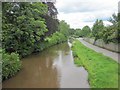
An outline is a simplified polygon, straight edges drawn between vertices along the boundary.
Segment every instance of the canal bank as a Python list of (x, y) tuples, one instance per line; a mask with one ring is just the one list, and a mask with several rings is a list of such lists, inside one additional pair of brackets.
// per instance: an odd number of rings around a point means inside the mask
[(108, 57), (100, 53), (96, 52), (93, 50), (89, 48), (83, 44), (78, 40), (76, 40), (73, 42), (72, 51), (73, 49), (73, 54), (75, 59), (75, 63), (80, 66), (84, 66), (86, 70), (87, 70), (89, 74), (88, 78), (89, 78), (90, 87), (93, 88), (116, 88), (116, 90), (117, 90), (119, 84), (118, 81), (120, 76), (119, 72), (120, 73), (118, 69), (118, 66), (119, 64), (111, 58)]

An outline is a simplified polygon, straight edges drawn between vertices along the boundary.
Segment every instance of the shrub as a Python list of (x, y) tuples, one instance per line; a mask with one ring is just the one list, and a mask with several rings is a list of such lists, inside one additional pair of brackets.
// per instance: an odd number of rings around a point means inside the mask
[(59, 32), (57, 32), (53, 34), (45, 39), (45, 41), (47, 41), (49, 46), (50, 46), (61, 43), (65, 41), (67, 41), (67, 37), (61, 33)]
[(8, 53), (3, 52), (2, 57), (2, 79), (4, 80), (9, 78), (13, 76), (19, 71), (21, 67), (21, 63), (19, 59), (19, 55), (15, 53), (8, 54)]

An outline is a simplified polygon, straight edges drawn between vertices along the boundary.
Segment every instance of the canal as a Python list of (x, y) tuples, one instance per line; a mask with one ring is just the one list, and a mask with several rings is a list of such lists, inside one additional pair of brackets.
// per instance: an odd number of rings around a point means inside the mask
[(23, 59), (22, 60), (22, 65), (23, 65), (21, 70), (14, 77), (9, 79), (10, 80), (6, 80), (2, 83), (2, 87), (5, 88), (89, 88), (88, 78), (88, 74), (86, 70), (82, 67), (78, 67), (74, 64), (74, 60), (72, 55), (72, 51), (68, 42), (57, 45), (53, 46), (41, 52), (42, 53), (32, 55)]

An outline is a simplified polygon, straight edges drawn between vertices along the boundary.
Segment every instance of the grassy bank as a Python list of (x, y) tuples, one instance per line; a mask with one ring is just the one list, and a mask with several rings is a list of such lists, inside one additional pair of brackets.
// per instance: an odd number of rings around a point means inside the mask
[(73, 43), (73, 44), (72, 48), (75, 61), (75, 63), (79, 66), (84, 66), (86, 70), (87, 70), (89, 74), (88, 78), (91, 88), (118, 88), (118, 63), (110, 58), (106, 56), (102, 55), (104, 54), (98, 53), (96, 52), (91, 49), (90, 49), (85, 46), (80, 42), (77, 40), (76, 39)]

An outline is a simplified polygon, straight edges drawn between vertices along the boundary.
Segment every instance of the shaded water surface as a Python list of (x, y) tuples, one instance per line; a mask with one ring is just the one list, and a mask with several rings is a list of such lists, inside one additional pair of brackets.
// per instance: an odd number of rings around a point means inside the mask
[(36, 55), (32, 55), (23, 59), (22, 61), (23, 67), (22, 69), (17, 75), (10, 79), (3, 82), (3, 88), (88, 88), (89, 86), (88, 82), (87, 81), (88, 75), (86, 71), (83, 67), (77, 67), (74, 63), (71, 49), (70, 48), (68, 43), (65, 43), (57, 45), (45, 50), (42, 52)]

